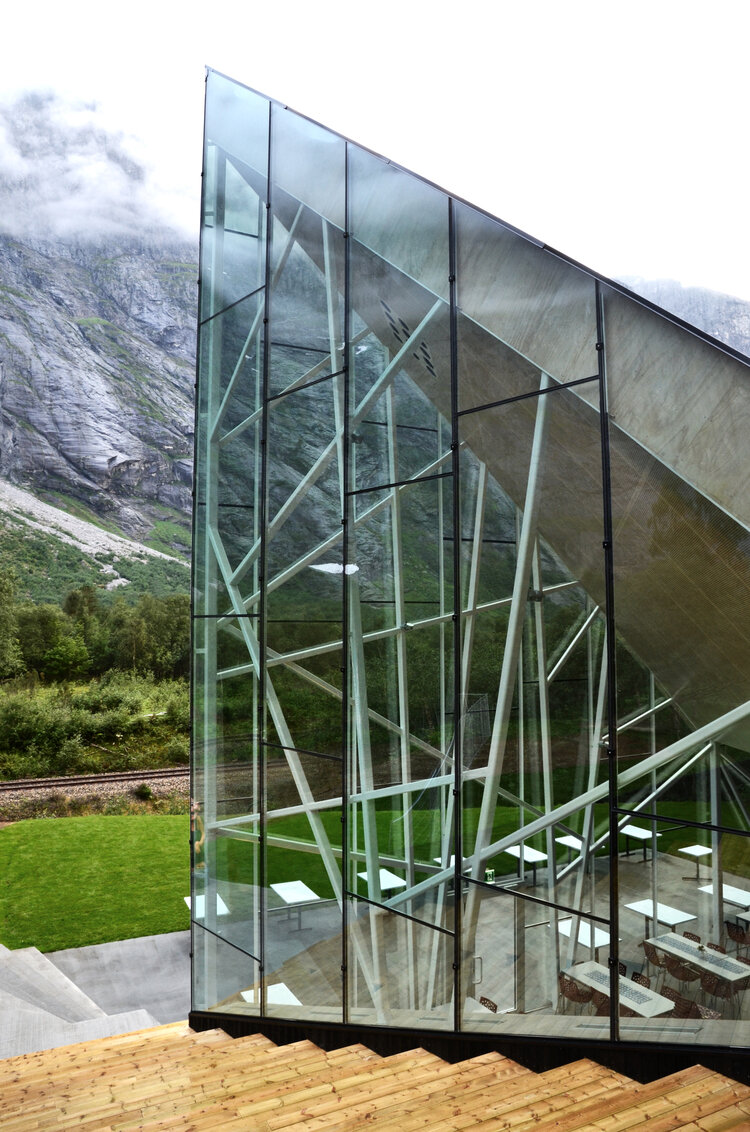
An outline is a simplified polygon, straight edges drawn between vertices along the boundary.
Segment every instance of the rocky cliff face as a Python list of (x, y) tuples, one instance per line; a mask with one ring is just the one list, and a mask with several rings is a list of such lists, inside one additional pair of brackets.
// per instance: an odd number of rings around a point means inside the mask
[[(76, 513), (90, 516), (131, 537), (184, 554), (189, 541), (191, 493), (195, 327), (197, 300), (197, 249), (194, 243), (177, 240), (104, 238), (95, 243), (57, 238), (41, 240), (0, 235), (0, 476)], [(750, 304), (715, 293), (670, 282), (627, 279), (627, 286), (745, 353), (750, 353)]]
[(685, 287), (672, 280), (649, 280), (641, 278), (625, 278), (621, 281), (635, 292), (701, 330), (746, 355), (750, 356), (750, 303), (728, 295), (698, 287)]
[(191, 502), (194, 358), (197, 287), (197, 249), (193, 243), (124, 240), (93, 243), (51, 240), (41, 242), (4, 236), (0, 238), (0, 476), (72, 510), (82, 508), (141, 541), (172, 523), (188, 528)]

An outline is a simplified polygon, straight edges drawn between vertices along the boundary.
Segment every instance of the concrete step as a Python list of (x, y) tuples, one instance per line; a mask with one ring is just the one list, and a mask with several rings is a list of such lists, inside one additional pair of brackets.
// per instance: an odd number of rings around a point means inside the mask
[(67, 1022), (77, 1022), (105, 1016), (105, 1012), (57, 967), (34, 947), (12, 950), (3, 947), (0, 953), (0, 989)]
[(147, 1028), (158, 1025), (152, 1015), (143, 1009), (110, 1016), (106, 1015), (78, 1022), (66, 1022), (52, 1017), (44, 1011), (30, 1012), (19, 1010), (4, 1013), (2, 1029), (0, 1036), (0, 1058), (6, 1058), (42, 1050), (46, 1050)]

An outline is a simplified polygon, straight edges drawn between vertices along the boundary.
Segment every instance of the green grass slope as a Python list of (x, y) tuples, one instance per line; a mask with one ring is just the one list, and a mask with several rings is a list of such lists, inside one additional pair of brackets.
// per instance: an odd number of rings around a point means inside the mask
[(188, 816), (143, 815), (139, 816), (96, 816), (15, 823), (0, 830), (0, 942), (11, 949), (34, 946), (43, 952), (187, 929), (190, 915), (183, 899), (189, 892)]

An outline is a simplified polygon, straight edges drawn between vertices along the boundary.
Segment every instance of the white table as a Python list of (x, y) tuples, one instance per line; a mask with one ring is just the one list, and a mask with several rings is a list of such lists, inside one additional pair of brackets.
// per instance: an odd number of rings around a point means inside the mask
[[(201, 920), (205, 918), (205, 901), (206, 899), (204, 894), (198, 894), (195, 898), (195, 920)], [(217, 893), (216, 898), (216, 914), (220, 916), (228, 915), (229, 910), (222, 898)], [(187, 896), (183, 898), (189, 910), (191, 908), (191, 898)]]
[(579, 852), (582, 848), (583, 844), (582, 840), (572, 835), (564, 835), (555, 838), (555, 842), (560, 844), (566, 847), (568, 851), (567, 863), (570, 864), (573, 850)]
[[(646, 1019), (670, 1013), (674, 1007), (673, 1001), (649, 989), (622, 976), (618, 976), (620, 1003)], [(610, 976), (608, 968), (594, 961), (588, 961), (571, 967), (566, 973), (580, 982), (609, 996), (610, 992)]]
[[(266, 1001), (268, 1005), (301, 1005), (300, 1001), (283, 981), (282, 983), (272, 984), (266, 988)], [(255, 988), (254, 990), (242, 991), (241, 996), (246, 1002), (255, 1003), (259, 1001), (259, 991)]]
[(532, 884), (536, 886), (536, 868), (538, 864), (547, 860), (547, 854), (524, 844), (525, 845), (512, 845), (504, 851), (516, 858), (521, 862), (522, 871), (527, 863), (531, 865), (532, 869)]
[[(699, 880), (699, 875), (700, 857), (711, 854), (712, 848), (696, 844), (679, 848), (678, 852), (694, 857), (696, 862), (696, 874), (695, 879)], [(692, 879), (685, 876), (683, 879)]]
[[(654, 835), (652, 830), (636, 826), (631, 824), (627, 824), (618, 831), (625, 836), (626, 842), (626, 855), (630, 856), (630, 839), (633, 838), (642, 842), (643, 854), (643, 860), (646, 861), (646, 854), (647, 842), (651, 840)], [(660, 832), (654, 836), (661, 837)]]
[[(600, 947), (610, 945), (610, 935), (602, 929), (594, 927), (593, 947), (597, 961)], [(579, 922), (577, 941), (582, 945), (591, 948), (591, 925), (587, 922)], [(558, 932), (570, 939), (572, 931), (572, 918), (558, 921)]]
[[(652, 899), (647, 899), (627, 904), (625, 907), (645, 916), (645, 936), (650, 933), (649, 922), (651, 920), (668, 925), (673, 932), (676, 925), (682, 924), (696, 919), (696, 916), (657, 902), (656, 907), (656, 913), (654, 917), (654, 905)], [(656, 930), (656, 924), (653, 929)]]
[[(451, 869), (455, 867), (455, 856), (453, 853), (450, 858), (450, 862), (448, 866), (443, 866), (442, 857), (434, 857), (433, 860), (434, 862), (442, 867), (450, 867)], [(464, 871), (468, 868), (469, 862), (464, 857), (462, 864)]]
[[(380, 892), (384, 892), (391, 891), (398, 888), (406, 887), (406, 881), (384, 868), (379, 869)], [(357, 873), (358, 877), (369, 884), (368, 875), (368, 871)]]
[[(737, 905), (744, 909), (750, 908), (750, 892), (738, 888), (727, 884), (722, 884), (722, 895), (724, 901)], [(705, 886), (700, 886), (699, 891), (705, 892), (711, 895), (714, 893), (713, 883)]]
[(683, 961), (689, 962), (693, 967), (700, 968), (730, 982), (748, 978), (750, 974), (750, 967), (730, 956), (714, 950), (676, 933), (669, 933), (650, 939), (647, 942)]
[(303, 882), (299, 880), (273, 883), (269, 886), (280, 898), (288, 908), (289, 917), (295, 912), (298, 919), (298, 930), (301, 930), (301, 919), (302, 905), (316, 902), (320, 900), (319, 896)]

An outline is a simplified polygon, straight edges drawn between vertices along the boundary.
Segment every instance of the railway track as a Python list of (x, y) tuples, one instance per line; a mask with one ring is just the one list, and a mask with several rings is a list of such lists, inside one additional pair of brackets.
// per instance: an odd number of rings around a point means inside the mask
[(93, 774), (0, 781), (0, 794), (13, 791), (69, 789), (73, 787), (105, 785), (109, 787), (120, 784), (127, 785), (152, 782), (164, 779), (189, 779), (189, 767), (182, 766), (173, 768), (99, 773)]

